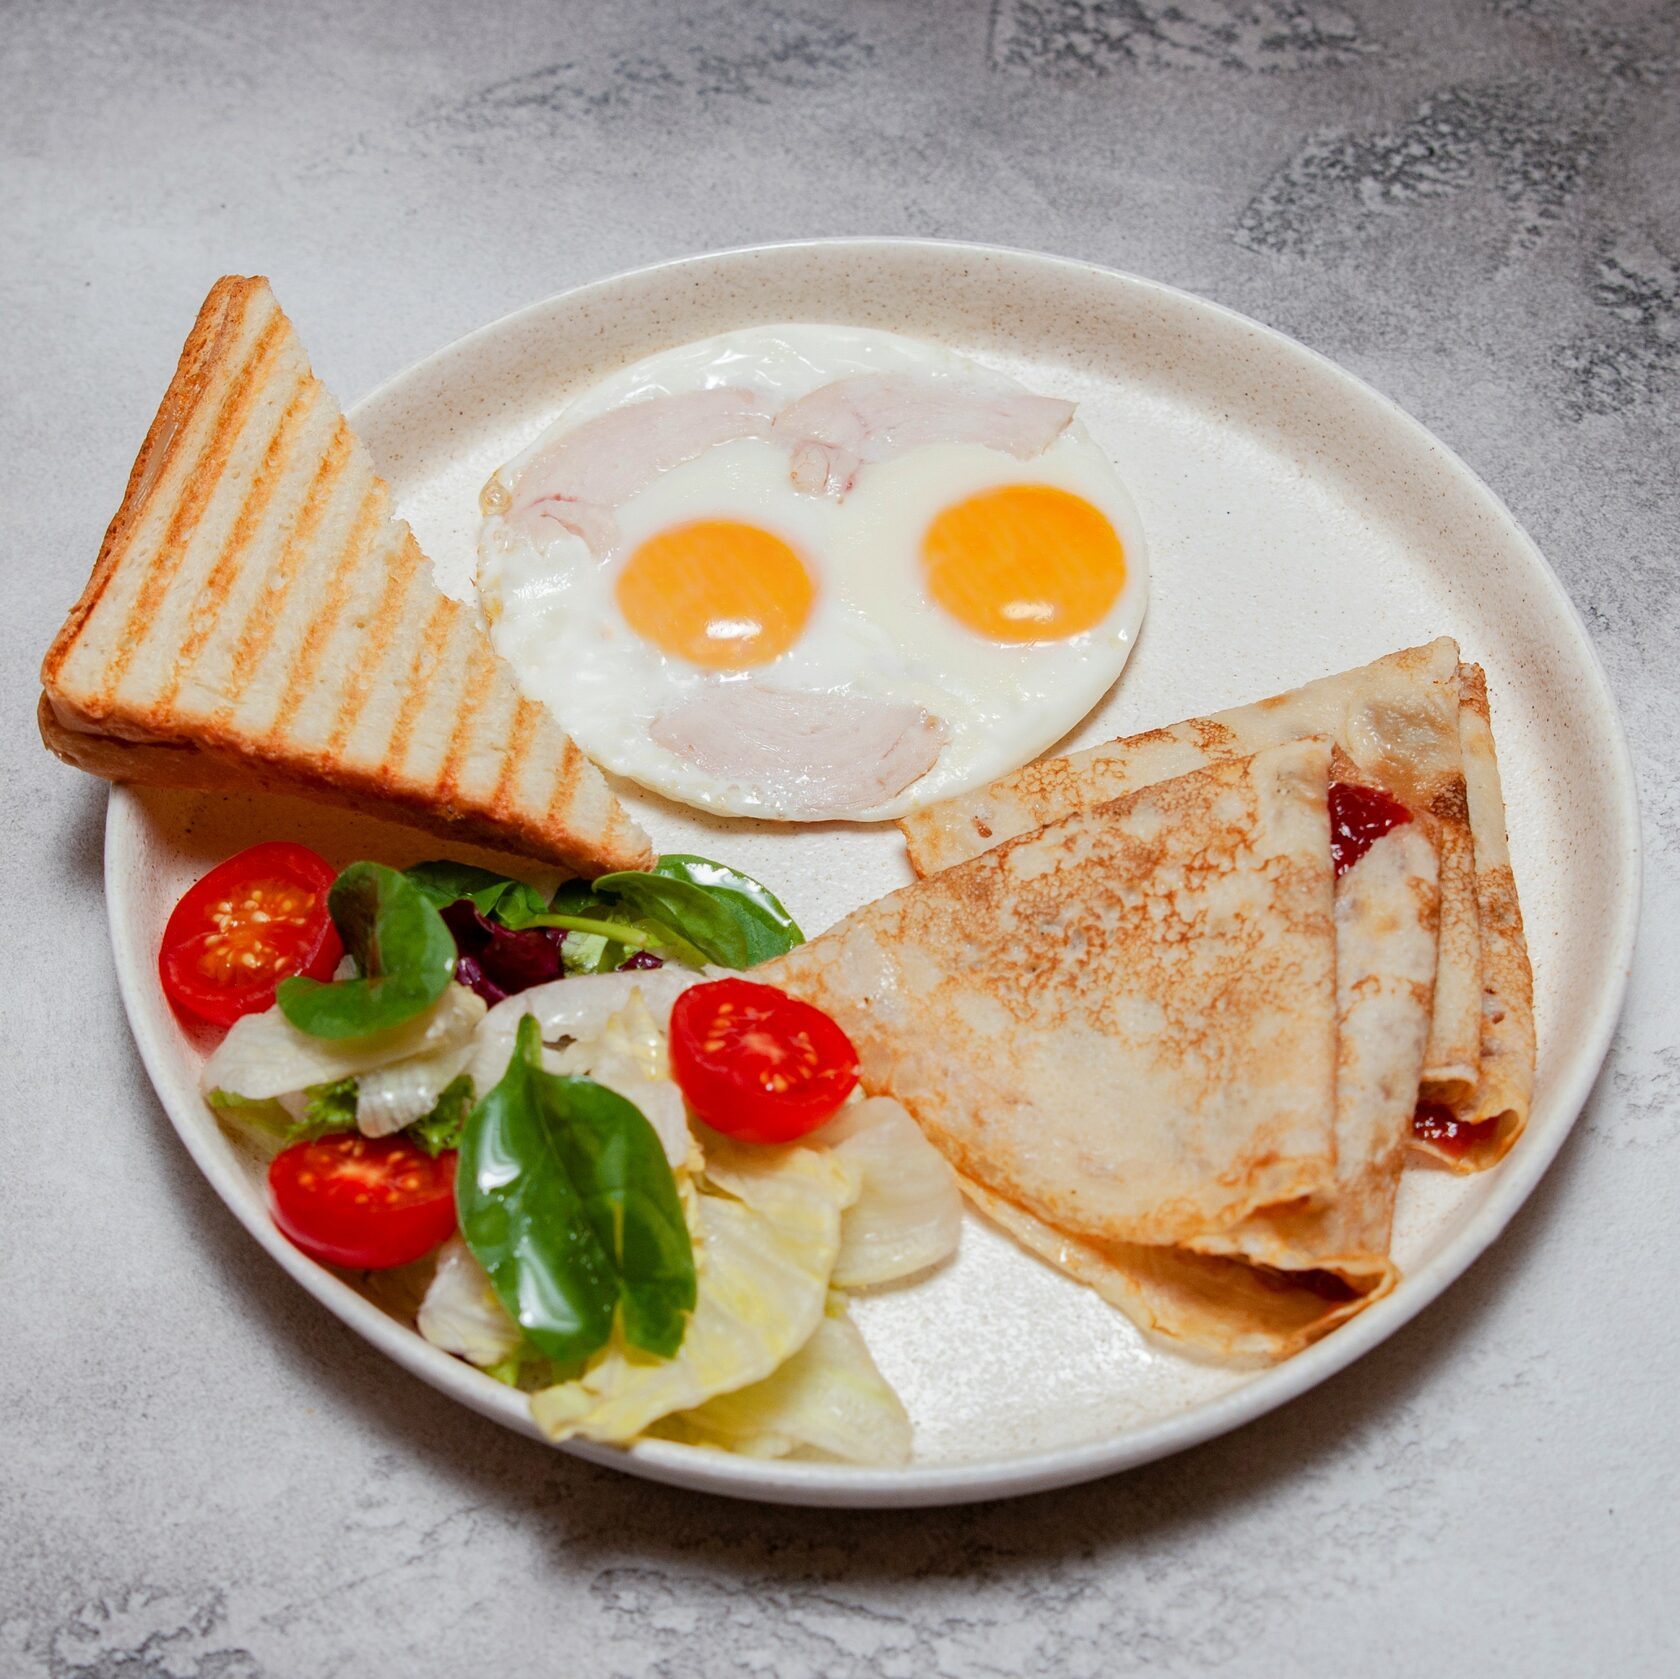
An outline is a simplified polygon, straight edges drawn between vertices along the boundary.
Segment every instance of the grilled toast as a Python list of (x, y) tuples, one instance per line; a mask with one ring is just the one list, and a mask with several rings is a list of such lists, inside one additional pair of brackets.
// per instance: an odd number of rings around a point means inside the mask
[(210, 291), (138, 458), (88, 584), (44, 660), (39, 718), (44, 742), (64, 760), (108, 779), (212, 790), (247, 789), (299, 794), (523, 853), (588, 875), (651, 864), (653, 848), (596, 770), (541, 705), (523, 697), (471, 608), (440, 593), (426, 559), (335, 401), (313, 374), (295, 333), (263, 278), (226, 277)]

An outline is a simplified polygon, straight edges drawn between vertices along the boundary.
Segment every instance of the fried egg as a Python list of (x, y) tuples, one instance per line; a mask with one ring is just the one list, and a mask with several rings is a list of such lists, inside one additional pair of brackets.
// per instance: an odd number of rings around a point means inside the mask
[(584, 392), (484, 487), (477, 584), (495, 644), (524, 687), (600, 765), (680, 802), (718, 812), (790, 821), (891, 819), (1009, 772), (1043, 751), (1083, 717), (1119, 675), (1138, 632), (1147, 593), (1147, 555), (1137, 513), (1120, 477), (1064, 400), (1043, 396), (946, 348), (871, 329), (799, 324), (739, 330), (652, 356)]

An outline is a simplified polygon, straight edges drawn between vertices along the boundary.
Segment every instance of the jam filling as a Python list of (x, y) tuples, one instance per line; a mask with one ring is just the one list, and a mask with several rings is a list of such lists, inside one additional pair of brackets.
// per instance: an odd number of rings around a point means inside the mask
[(1357, 863), (1377, 840), (1393, 829), (1412, 820), (1409, 810), (1384, 790), (1346, 782), (1331, 782), (1328, 799), (1331, 829), (1331, 852), (1335, 874), (1338, 879)]
[(1420, 1102), (1417, 1107), (1412, 1122), (1414, 1137), (1456, 1157), (1462, 1157), (1478, 1144), (1492, 1140), (1498, 1124), (1496, 1118), (1480, 1122), (1467, 1122), (1459, 1120), (1447, 1105), (1436, 1102)]

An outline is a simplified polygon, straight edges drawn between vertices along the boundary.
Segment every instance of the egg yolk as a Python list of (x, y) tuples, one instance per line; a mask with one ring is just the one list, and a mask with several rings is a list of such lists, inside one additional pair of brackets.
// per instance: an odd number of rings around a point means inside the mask
[(922, 557), (930, 593), (940, 606), (970, 630), (997, 641), (1016, 642), (1063, 639), (1094, 628), (1111, 611), (1127, 575), (1123, 545), (1107, 518), (1087, 501), (1063, 490), (1041, 485), (1014, 485), (978, 494), (941, 511), (923, 537)]
[(754, 526), (724, 519), (691, 522), (661, 532), (636, 547), (616, 580), (618, 607), (636, 634), (668, 654), (708, 668), (741, 670), (769, 662), (795, 645), (809, 616), (815, 595), (814, 581), (795, 550), (779, 538)]

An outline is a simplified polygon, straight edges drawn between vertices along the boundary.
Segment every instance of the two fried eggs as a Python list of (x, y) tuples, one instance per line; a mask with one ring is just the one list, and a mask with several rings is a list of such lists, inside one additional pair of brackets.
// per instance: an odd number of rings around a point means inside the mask
[(940, 347), (872, 329), (796, 324), (737, 331), (652, 356), (579, 395), (531, 447), (495, 474), (483, 490), (478, 585), (497, 649), (582, 749), (604, 767), (681, 802), (728, 814), (793, 821), (890, 819), (988, 781), (1035, 757), (1087, 713), (1118, 676), (1137, 635), (1147, 596), (1147, 558), (1137, 513), (1115, 470), (1065, 404)]

